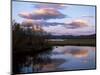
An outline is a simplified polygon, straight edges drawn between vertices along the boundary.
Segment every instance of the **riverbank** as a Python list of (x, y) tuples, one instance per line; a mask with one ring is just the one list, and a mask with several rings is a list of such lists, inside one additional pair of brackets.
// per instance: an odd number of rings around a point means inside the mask
[(82, 46), (96, 46), (96, 40), (94, 39), (65, 39), (62, 41), (55, 41), (57, 40), (53, 41), (55, 40), (47, 42), (50, 44), (48, 45), (54, 45), (52, 46), (57, 45), (61, 46), (64, 45), (69, 45)]

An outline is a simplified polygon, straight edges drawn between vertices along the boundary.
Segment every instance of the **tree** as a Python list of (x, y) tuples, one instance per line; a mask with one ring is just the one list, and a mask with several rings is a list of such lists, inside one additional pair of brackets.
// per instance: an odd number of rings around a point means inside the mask
[(13, 26), (13, 49), (15, 53), (18, 52), (26, 52), (24, 51), (29, 52), (33, 52), (31, 51), (36, 52), (43, 51), (43, 50), (51, 48), (48, 44), (48, 41), (45, 39), (44, 34), (46, 32), (42, 31), (36, 31), (38, 32), (34, 31), (33, 31), (29, 28), (26, 29), (28, 30), (23, 30), (25, 29), (21, 28), (21, 24), (15, 22)]

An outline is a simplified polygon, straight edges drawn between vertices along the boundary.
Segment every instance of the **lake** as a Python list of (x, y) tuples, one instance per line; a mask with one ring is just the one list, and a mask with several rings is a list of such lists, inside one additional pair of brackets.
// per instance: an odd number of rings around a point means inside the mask
[(16, 72), (14, 73), (29, 73), (44, 72), (56, 71), (60, 71), (67, 70), (65, 71), (74, 70), (80, 70), (91, 69), (95, 69), (96, 67), (96, 62), (95, 55), (96, 57), (95, 53), (96, 55), (95, 51), (96, 53), (96, 48), (91, 46), (53, 46), (52, 50), (40, 53), (32, 56), (27, 56), (29, 55), (22, 57), (21, 57), (18, 59), (22, 61), (17, 65)]

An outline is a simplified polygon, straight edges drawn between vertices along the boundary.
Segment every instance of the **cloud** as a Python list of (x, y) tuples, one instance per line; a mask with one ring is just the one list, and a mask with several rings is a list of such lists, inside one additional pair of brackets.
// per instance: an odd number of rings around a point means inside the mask
[(65, 25), (65, 23), (55, 22), (47, 22), (39, 20), (25, 19), (27, 20), (23, 20), (22, 25), (26, 26), (29, 25), (27, 26), (32, 26), (34, 24), (47, 27), (51, 26), (64, 25)]
[(23, 21), (34, 23), (36, 24), (40, 24), (42, 26), (48, 26), (46, 27), (50, 26), (54, 26), (61, 25), (62, 27), (60, 28), (64, 27), (69, 29), (73, 29), (83, 27), (88, 26), (86, 22), (82, 20), (81, 22), (81, 20), (77, 20), (73, 21), (72, 22), (67, 24), (67, 23), (54, 22), (48, 22), (41, 20), (36, 20), (28, 19)]
[(30, 27), (34, 25), (35, 24), (36, 25), (40, 25), (40, 21), (30, 20), (32, 19), (27, 19), (23, 21), (22, 24), (24, 26), (28, 27), (29, 26)]
[(44, 30), (52, 34), (53, 35), (71, 35), (75, 36), (84, 35), (90, 35), (95, 34), (95, 26), (89, 25), (89, 23), (85, 20), (77, 19), (79, 20), (73, 20), (72, 22), (68, 23), (54, 23), (54, 27), (52, 23), (52, 25), (49, 25), (49, 27), (43, 27)]
[(47, 32), (52, 34), (53, 35), (61, 35), (66, 34), (66, 28), (61, 25), (56, 25), (58, 26), (53, 26), (45, 27), (44, 25), (43, 29)]
[(36, 4), (35, 7), (38, 8), (48, 8), (59, 9), (63, 9), (67, 7), (67, 5), (61, 4), (47, 4), (43, 3), (45, 4), (41, 3), (43, 4)]
[(78, 19), (79, 20), (75, 20), (68, 24), (69, 25), (71, 26), (69, 27), (75, 28), (80, 27), (84, 27), (88, 26), (88, 22), (84, 20)]
[(40, 9), (34, 10), (34, 11), (30, 13), (28, 12), (23, 12), (19, 14), (20, 17), (28, 19), (32, 19), (39, 20), (39, 19), (43, 20), (54, 19), (58, 19), (65, 18), (65, 15), (61, 13), (60, 12), (60, 11), (50, 8), (42, 8)]
[(20, 17), (28, 19), (32, 19), (32, 13), (26, 12), (23, 12), (19, 13), (19, 15)]
[[(35, 24), (36, 25), (38, 25), (42, 27), (44, 31), (45, 31), (52, 34), (53, 35), (71, 35), (75, 36), (84, 35), (88, 35), (95, 34), (95, 26), (90, 26), (92, 25), (87, 26), (89, 25), (84, 26), (80, 26), (79, 24), (79, 26), (73, 25), (72, 26), (68, 24), (64, 23), (56, 22), (47, 22), (43, 20), (37, 20), (27, 19), (23, 21), (22, 24), (22, 25), (27, 26), (31, 26)], [(84, 22), (82, 21), (84, 20), (80, 21), (78, 22)], [(73, 27), (75, 28), (70, 28)], [(75, 22), (77, 22), (76, 20)]]
[(83, 27), (73, 28), (75, 29), (68, 28), (63, 25), (57, 25), (55, 26), (50, 26), (48, 27), (44, 26), (43, 28), (45, 31), (54, 35), (71, 35), (75, 36), (82, 35), (88, 35), (95, 34), (95, 27), (91, 26)]
[(88, 27), (88, 22), (84, 20), (75, 20), (70, 23), (65, 23), (53, 22), (45, 22), (41, 24), (44, 24), (46, 26), (52, 26), (61, 25), (65, 27), (65, 28), (72, 29), (85, 27)]

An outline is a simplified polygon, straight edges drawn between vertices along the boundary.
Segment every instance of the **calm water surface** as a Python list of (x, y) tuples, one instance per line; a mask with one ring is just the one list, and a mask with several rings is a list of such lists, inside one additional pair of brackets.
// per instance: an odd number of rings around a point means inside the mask
[(67, 70), (65, 71), (72, 70), (87, 69), (95, 69), (96, 64), (95, 59), (95, 47), (81, 46), (54, 46), (52, 50), (50, 51), (45, 52), (38, 54), (35, 56), (26, 56), (22, 58), (25, 59), (22, 63), (18, 65), (17, 70), (16, 74), (17, 73), (28, 73), (41, 72), (54, 71), (58, 71)]

